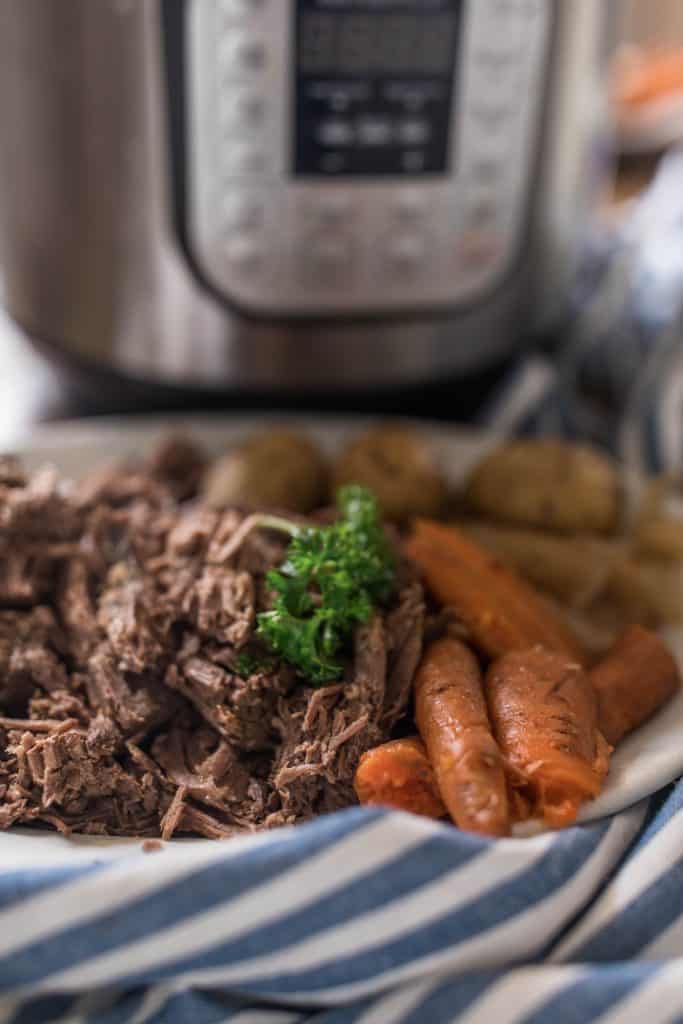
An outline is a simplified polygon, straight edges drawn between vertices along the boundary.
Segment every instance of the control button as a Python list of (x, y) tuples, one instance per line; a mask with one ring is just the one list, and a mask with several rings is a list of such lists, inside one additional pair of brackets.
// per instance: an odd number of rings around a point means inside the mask
[(258, 71), (264, 67), (266, 62), (266, 48), (262, 42), (247, 35), (230, 33), (221, 48), (221, 57), (225, 69), (229, 71), (244, 72)]
[(468, 204), (467, 219), (469, 225), (479, 229), (492, 226), (497, 220), (500, 208), (499, 203), (495, 195), (491, 193), (483, 192), (471, 198)]
[(498, 237), (488, 232), (473, 231), (468, 232), (459, 240), (456, 250), (457, 263), (462, 269), (477, 270), (485, 269), (494, 264), (500, 252), (500, 241)]
[(524, 97), (522, 86), (522, 68), (516, 63), (497, 62), (495, 58), (490, 61), (482, 59), (476, 70), (473, 92), (478, 97), (485, 97), (489, 103), (505, 106), (509, 105), (512, 97)]
[(325, 239), (315, 243), (312, 247), (311, 254), (314, 260), (319, 261), (326, 265), (342, 264), (350, 255), (350, 245), (345, 239)]
[(352, 144), (354, 140), (354, 133), (352, 125), (347, 121), (339, 119), (329, 119), (320, 123), (317, 132), (319, 142), (323, 145), (332, 147), (347, 146)]
[(389, 251), (389, 256), (394, 266), (403, 271), (412, 271), (418, 268), (423, 262), (424, 250), (424, 246), (421, 240), (413, 236), (405, 236), (396, 239), (390, 244)]
[(358, 141), (361, 145), (372, 146), (385, 145), (391, 143), (393, 136), (393, 128), (392, 123), (389, 119), (365, 117), (361, 118), (357, 121), (357, 135)]
[(224, 151), (222, 164), (227, 175), (241, 175), (258, 174), (264, 171), (266, 164), (266, 158), (263, 151), (251, 146), (231, 144)]
[(336, 278), (340, 272), (349, 270), (352, 250), (350, 242), (344, 238), (324, 238), (313, 242), (307, 247), (305, 255), (306, 262), (316, 277)]
[(308, 201), (304, 207), (304, 215), (310, 226), (323, 228), (336, 227), (346, 222), (353, 214), (353, 205), (347, 197), (330, 195), (314, 201)]
[(405, 145), (418, 146), (426, 144), (429, 140), (431, 133), (431, 127), (428, 121), (421, 119), (405, 119), (399, 123), (398, 130), (399, 141)]
[(475, 186), (481, 184), (473, 172), (473, 166), (481, 161), (491, 161), (497, 163), (501, 168), (501, 174), (508, 178), (516, 161), (515, 150), (519, 141), (519, 133), (514, 130), (514, 126), (506, 125), (505, 129), (497, 132), (491, 131), (483, 131), (481, 125), (470, 125), (473, 130), (471, 148), (471, 152), (466, 156), (469, 178)]
[(222, 91), (219, 103), (219, 112), (222, 125), (226, 128), (245, 127), (256, 126), (262, 121), (265, 107), (263, 97), (249, 90), (243, 90), (236, 93), (228, 91)]
[(509, 108), (505, 106), (496, 106), (481, 104), (471, 107), (473, 116), (480, 124), (486, 133), (497, 133), (508, 124), (511, 119), (511, 112)]
[(478, 184), (485, 186), (491, 186), (498, 185), (503, 178), (504, 168), (503, 164), (499, 161), (492, 158), (483, 157), (475, 158), (472, 162), (470, 172), (471, 179)]
[(257, 200), (238, 197), (228, 197), (223, 205), (223, 221), (226, 228), (232, 230), (249, 232), (257, 230), (264, 224), (264, 211), (263, 204)]
[(225, 250), (226, 257), (229, 263), (235, 270), (242, 271), (256, 271), (261, 266), (263, 254), (261, 246), (257, 243), (249, 239), (238, 238), (232, 240), (226, 245)]

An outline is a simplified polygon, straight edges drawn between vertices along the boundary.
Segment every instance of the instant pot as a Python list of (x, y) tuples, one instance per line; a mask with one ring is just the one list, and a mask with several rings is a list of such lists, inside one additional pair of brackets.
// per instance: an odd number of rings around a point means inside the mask
[(599, 0), (171, 0), (0, 0), (0, 255), (6, 307), (32, 337), (78, 365), (115, 371), (133, 380), (211, 389), (288, 391), (366, 389), (413, 384), (466, 373), (511, 353), (522, 338), (562, 312), (587, 225), (595, 213), (605, 168), (607, 23), (610, 5)]

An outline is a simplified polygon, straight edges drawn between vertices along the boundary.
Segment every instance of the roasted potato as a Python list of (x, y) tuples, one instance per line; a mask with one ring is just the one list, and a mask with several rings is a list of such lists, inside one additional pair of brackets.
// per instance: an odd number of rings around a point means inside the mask
[(213, 463), (204, 477), (202, 492), (207, 503), (214, 508), (223, 508), (233, 505), (240, 505), (277, 508), (302, 513), (310, 512), (325, 500), (327, 489), (327, 467), (319, 450), (306, 436), (289, 430), (274, 429), (254, 436)]
[(386, 517), (400, 522), (415, 516), (437, 517), (444, 511), (448, 496), (446, 481), (439, 470), (426, 440), (417, 433), (404, 427), (380, 426), (351, 441), (342, 452), (333, 470), (334, 487), (349, 483), (356, 483), (366, 486), (374, 492)]
[(555, 440), (520, 440), (503, 444), (486, 457), (475, 467), (466, 483), (465, 494), (469, 507), (478, 513), (497, 520), (567, 532), (592, 532), (609, 533), (616, 529), (619, 519), (620, 491), (617, 473), (607, 457), (587, 447)]
[(683, 624), (683, 562), (674, 562), (667, 564), (651, 560), (628, 557), (614, 567), (607, 582), (602, 600), (614, 609), (622, 625), (633, 624), (654, 628), (664, 624)]
[(634, 531), (634, 542), (637, 552), (647, 557), (662, 559), (683, 559), (683, 478), (674, 475), (660, 477), (651, 481), (646, 489), (640, 506)]

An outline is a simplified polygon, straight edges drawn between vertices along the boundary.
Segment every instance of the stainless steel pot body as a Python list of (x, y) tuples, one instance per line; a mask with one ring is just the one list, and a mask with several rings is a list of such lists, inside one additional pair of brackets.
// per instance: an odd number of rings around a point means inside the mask
[(561, 311), (586, 225), (593, 214), (605, 163), (604, 73), (606, 4), (601, 0), (547, 0), (554, 8), (550, 54), (542, 82), (542, 120), (525, 218), (524, 245), (512, 273), (481, 301), (447, 310), (424, 310), (395, 317), (263, 318), (242, 315), (208, 288), (195, 272), (181, 244), (174, 216), (172, 168), (169, 156), (169, 109), (161, 39), (160, 0), (0, 0), (0, 257), (6, 306), (26, 331), (86, 365), (113, 369), (132, 378), (213, 389), (339, 390), (413, 384), (471, 370), (510, 352), (521, 336)]

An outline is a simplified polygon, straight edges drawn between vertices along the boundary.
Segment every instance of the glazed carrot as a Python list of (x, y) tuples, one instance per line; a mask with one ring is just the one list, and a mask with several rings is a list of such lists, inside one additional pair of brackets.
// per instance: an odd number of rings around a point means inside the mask
[(423, 743), (418, 737), (409, 737), (388, 742), (363, 753), (357, 769), (354, 782), (356, 793), (361, 804), (384, 805), (432, 818), (444, 817), (447, 813), (439, 792), (433, 770)]
[(492, 735), (484, 698), (481, 675), (477, 661), (471, 651), (455, 637), (447, 635), (431, 644), (424, 655), (414, 680), (416, 721), (433, 767), (440, 793), (454, 823), (463, 829), (489, 835), (505, 835), (510, 830), (505, 773), (500, 751)]
[(637, 625), (632, 625), (625, 629), (601, 662), (591, 670), (590, 679), (597, 695), (600, 729), (609, 743), (615, 745), (628, 733), (651, 717), (676, 692), (681, 682), (676, 661), (664, 643), (656, 634)]
[(597, 699), (587, 675), (578, 664), (565, 656), (536, 647), (526, 651), (508, 653), (492, 665), (487, 676), (487, 692), (494, 734), (523, 794), (530, 802), (530, 816), (541, 818), (552, 828), (572, 824), (584, 799), (598, 796), (607, 772), (610, 748), (598, 730)]
[(526, 649), (538, 644), (583, 663), (585, 655), (576, 639), (551, 608), (529, 584), (457, 530), (429, 520), (418, 520), (405, 546), (406, 554), (421, 568), (427, 587), (441, 604), (452, 606), (470, 633), (476, 646), (493, 658), (511, 651)]

